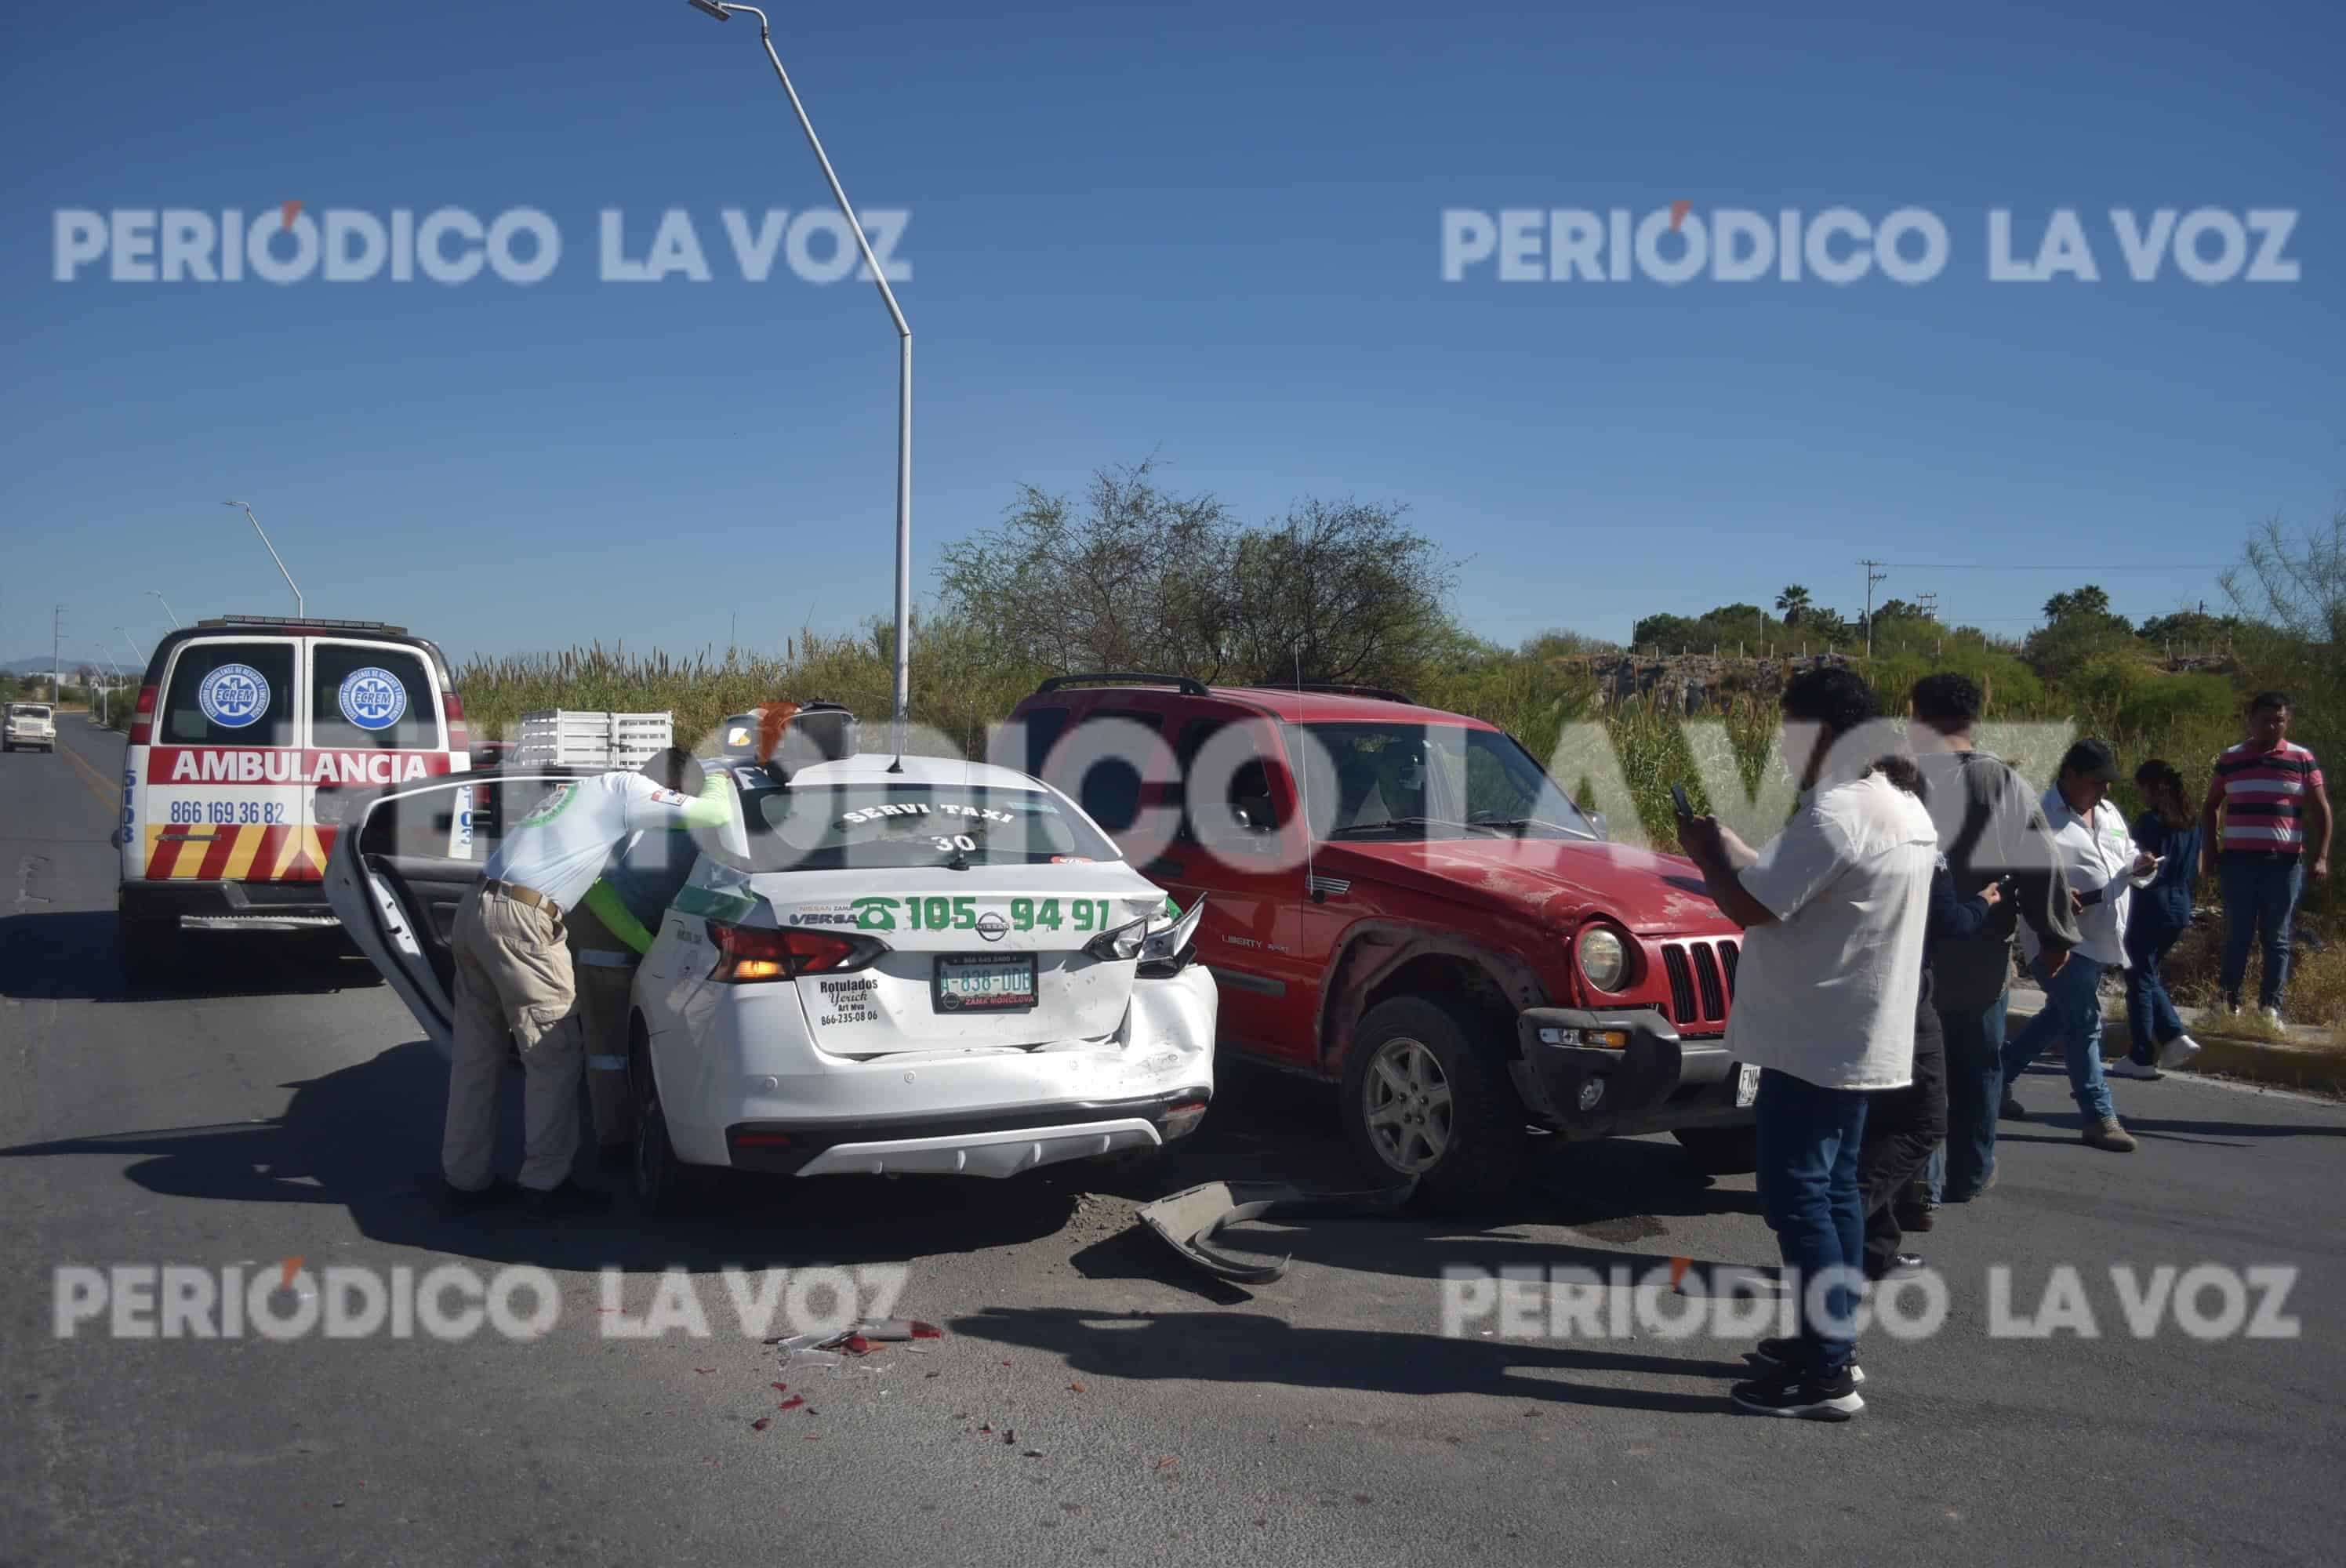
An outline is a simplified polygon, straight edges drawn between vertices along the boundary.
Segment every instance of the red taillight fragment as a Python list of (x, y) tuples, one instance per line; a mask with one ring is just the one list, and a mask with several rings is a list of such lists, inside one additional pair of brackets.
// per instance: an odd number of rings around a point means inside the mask
[(158, 687), (145, 684), (140, 690), (129, 735), (129, 744), (136, 746), (151, 744), (153, 716), (158, 702)]
[(444, 693), (444, 717), (445, 720), (447, 749), (462, 755), (469, 752), (469, 741), (461, 698), (453, 691)]
[(734, 1141), (736, 1146), (787, 1146), (791, 1141), (789, 1135), (773, 1132), (743, 1132), (735, 1135)]
[(793, 1395), (780, 1403), (778, 1409), (787, 1410), (800, 1407), (806, 1403), (804, 1396)]
[(923, 1321), (915, 1320), (912, 1325), (912, 1334), (914, 1339), (934, 1339), (943, 1337), (943, 1330), (937, 1326)]
[(709, 938), (719, 951), (719, 962), (710, 978), (722, 983), (738, 983), (789, 979), (811, 974), (844, 972), (866, 967), (887, 949), (871, 937), (796, 928), (748, 927), (710, 920), (705, 922)]

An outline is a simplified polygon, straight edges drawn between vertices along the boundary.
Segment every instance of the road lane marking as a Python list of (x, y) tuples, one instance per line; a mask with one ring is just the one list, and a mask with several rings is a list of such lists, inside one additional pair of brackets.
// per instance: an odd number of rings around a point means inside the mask
[(81, 781), (107, 810), (110, 820), (118, 820), (122, 806), (121, 791), (118, 786), (112, 783), (76, 750), (68, 747), (62, 748), (61, 754), (67, 758), (79, 771)]

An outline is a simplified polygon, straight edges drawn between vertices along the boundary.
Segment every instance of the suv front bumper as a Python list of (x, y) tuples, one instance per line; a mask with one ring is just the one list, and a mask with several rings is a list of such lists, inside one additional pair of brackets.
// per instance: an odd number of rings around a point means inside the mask
[(1660, 1013), (1647, 1010), (1601, 1011), (1545, 1007), (1525, 1010), (1517, 1018), (1519, 1060), (1512, 1064), (1521, 1095), (1539, 1118), (1576, 1138), (1627, 1135), (1698, 1126), (1731, 1126), (1749, 1123), (1751, 1109), (1736, 1104), (1743, 1074), (1720, 1039), (1683, 1039)]

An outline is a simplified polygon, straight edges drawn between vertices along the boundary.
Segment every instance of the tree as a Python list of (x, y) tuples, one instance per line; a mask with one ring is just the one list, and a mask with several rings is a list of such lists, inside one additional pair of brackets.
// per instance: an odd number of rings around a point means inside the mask
[(2110, 614), (2110, 601), (2107, 593), (2097, 585), (2088, 585), (2072, 591), (2055, 595), (2043, 606), (2043, 613), (2047, 623), (2060, 623), (2073, 619), (2108, 617)]
[(1442, 646), (1458, 637), (1443, 606), (1455, 579), (1455, 564), (1436, 556), (1432, 542), (1403, 526), (1402, 507), (1309, 499), (1293, 507), (1281, 524), (1242, 531), (1232, 541), (1233, 573), (1210, 618), (1224, 628), (1224, 656), (1245, 679), (1273, 682), (1285, 678), (1341, 683), (1402, 682)]
[(1217, 679), (1227, 630), (1219, 618), (1233, 563), (1232, 519), (1211, 495), (1178, 497), (1157, 486), (1152, 461), (1096, 471), (1080, 510), (1066, 497), (1026, 484), (1000, 527), (950, 544), (940, 553), (941, 596), (950, 614), (966, 616), (984, 634), (995, 656), (1061, 670), (1167, 667)]
[(1028, 484), (1001, 526), (945, 546), (939, 572), (945, 613), (975, 627), (991, 656), (1058, 670), (1152, 669), (1195, 675), (1208, 680), (1400, 684), (1461, 636), (1444, 607), (1457, 566), (1403, 524), (1401, 506), (1305, 499), (1277, 523), (1244, 528), (1211, 495), (1176, 496), (1155, 484), (1152, 462), (1096, 471), (1081, 505)]
[(1810, 590), (1800, 585), (1790, 585), (1782, 589), (1775, 599), (1774, 606), (1781, 615), (1786, 627), (1798, 627), (1812, 609), (1812, 596)]

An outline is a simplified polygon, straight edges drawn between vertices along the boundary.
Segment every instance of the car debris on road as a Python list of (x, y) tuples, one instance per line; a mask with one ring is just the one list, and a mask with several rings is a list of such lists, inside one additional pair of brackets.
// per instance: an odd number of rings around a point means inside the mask
[(1366, 1218), (1392, 1217), (1415, 1194), (1415, 1179), (1393, 1186), (1366, 1192), (1313, 1193), (1280, 1182), (1211, 1182), (1183, 1190), (1139, 1208), (1138, 1218), (1190, 1264), (1216, 1278), (1237, 1284), (1267, 1284), (1281, 1278), (1292, 1257), (1268, 1264), (1246, 1263), (1206, 1245), (1222, 1227), (1254, 1219)]

